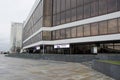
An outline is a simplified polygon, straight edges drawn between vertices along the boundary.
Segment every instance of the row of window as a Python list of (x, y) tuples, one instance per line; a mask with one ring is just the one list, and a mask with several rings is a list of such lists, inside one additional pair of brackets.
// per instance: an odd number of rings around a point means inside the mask
[(26, 30), (22, 30), (25, 31), (23, 32), (24, 36), (23, 34), (23, 40), (25, 40), (26, 39), (38, 30), (39, 30), (40, 26), (42, 26), (42, 17), (34, 26), (30, 28), (28, 32), (25, 32)]
[(24, 47), (31, 44), (38, 42), (42, 40), (42, 32), (40, 32), (40, 33), (36, 35), (23, 44), (23, 48)]
[(120, 51), (120, 43), (110, 43), (112, 44), (108, 44), (104, 45), (104, 47), (109, 49), (112, 50)]
[(114, 19), (105, 21), (99, 22), (88, 24), (83, 25), (75, 27), (69, 28), (58, 30), (52, 32), (52, 39), (54, 40), (61, 39), (76, 38), (82, 37), (93, 36), (101, 35), (112, 34), (120, 32), (120, 18), (116, 19)]
[(43, 26), (46, 27), (51, 27), (52, 25), (52, 0), (44, 0), (44, 12), (43, 16), (44, 16), (43, 22)]
[(23, 35), (24, 33), (23, 38), (23, 40), (27, 39), (27, 38), (37, 31), (41, 26), (42, 28), (42, 23), (43, 11), (42, 13), (43, 7), (43, 3), (42, 5), (41, 1), (34, 11), (29, 20), (25, 26), (23, 30)]
[[(63, 24), (69, 22), (78, 20), (87, 18), (96, 16), (113, 12), (120, 10), (120, 0), (45, 0), (46, 2), (44, 4), (44, 11), (43, 8), (43, 4), (41, 3), (37, 6), (35, 10), (27, 23), (23, 31), (23, 42), (26, 39), (42, 27), (42, 26), (47, 27), (54, 25), (54, 26), (57, 25)], [(90, 36), (113, 33), (117, 33), (119, 31), (117, 19), (113, 20), (96, 23), (88, 24), (81, 26), (73, 28), (64, 29), (55, 31), (52, 32), (53, 39), (61, 39), (75, 37)], [(50, 35), (48, 39), (51, 39), (51, 37)], [(46, 34), (50, 34), (48, 31)], [(44, 39), (47, 40), (47, 37)], [(51, 5), (53, 2), (53, 6)], [(53, 18), (52, 20), (52, 16), (53, 14)], [(43, 10), (44, 12), (41, 11)], [(52, 23), (53, 21), (53, 25)]]
[[(118, 10), (120, 10), (120, 0), (44, 0), (44, 4), (43, 5), (40, 1), (40, 3), (36, 8), (33, 13), (26, 25), (23, 31), (23, 40), (27, 39), (30, 36), (37, 31), (40, 27), (45, 26), (43, 27), (48, 27), (53, 25), (54, 26), (70, 22), (78, 20), (87, 18), (100, 15), (105, 14), (112, 12), (114, 12)], [(44, 14), (43, 13), (42, 11), (44, 11)], [(52, 5), (53, 2), (53, 7)], [(53, 12), (53, 17), (52, 15)], [(44, 10), (43, 9), (44, 6)]]
[(70, 22), (74, 21), (88, 18), (101, 15), (113, 12), (118, 11), (120, 10), (120, 0), (53, 0), (53, 26), (54, 26)]
[(47, 31), (42, 31), (44, 32), (41, 32), (33, 37), (29, 40), (26, 42), (25, 42), (23, 46), (25, 46), (38, 42), (42, 40), (51, 40), (51, 32)]
[(116, 18), (118, 19), (113, 19), (99, 22), (91, 23), (92, 24), (87, 24), (75, 27), (67, 28), (63, 29), (50, 32), (48, 31), (44, 31), (38, 34), (29, 40), (24, 44), (24, 46), (32, 44), (38, 42), (42, 40), (54, 40), (63, 39), (76, 38), (85, 37), (94, 36), (103, 35), (112, 34), (119, 33), (120, 31), (120, 18)]
[[(55, 49), (53, 45), (45, 45), (44, 47), (44, 51), (45, 53), (54, 54), (52, 53), (57, 54), (83, 54), (90, 53), (94, 52), (91, 50), (93, 47), (93, 45), (99, 45), (98, 48), (98, 53), (119, 53), (120, 51), (120, 43), (114, 43), (110, 42), (112, 43), (108, 43), (94, 44), (95, 43), (91, 44), (87, 43), (89, 44), (78, 44), (80, 43), (74, 44), (70, 44), (70, 48), (62, 49), (58, 48), (60, 49)], [(33, 52), (36, 53), (36, 52), (38, 53), (42, 53), (43, 46), (40, 46), (41, 49), (37, 52), (38, 51), (34, 52), (34, 47), (29, 49), (32, 54)], [(31, 51), (32, 49), (32, 53)]]
[(26, 39), (38, 30), (43, 26), (46, 27), (51, 27), (52, 25), (52, 0), (44, 0), (44, 2), (42, 5), (41, 1), (38, 6), (37, 6), (29, 20), (26, 25), (23, 32), (24, 33), (23, 38), (24, 41)]

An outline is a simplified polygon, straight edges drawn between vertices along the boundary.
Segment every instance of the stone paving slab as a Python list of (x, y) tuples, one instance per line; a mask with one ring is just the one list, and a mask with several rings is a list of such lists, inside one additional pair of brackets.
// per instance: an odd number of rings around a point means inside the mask
[(22, 59), (16, 58), (4, 57), (4, 55), (0, 55), (0, 80), (115, 80), (107, 76), (105, 76), (105, 75), (95, 71), (92, 69), (82, 64), (78, 63), (64, 62), (58, 61), (42, 60), (38, 60)]

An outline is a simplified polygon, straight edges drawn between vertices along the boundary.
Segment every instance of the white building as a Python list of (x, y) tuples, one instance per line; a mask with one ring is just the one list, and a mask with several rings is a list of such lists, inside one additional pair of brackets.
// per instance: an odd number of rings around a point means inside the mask
[(20, 52), (20, 50), (22, 46), (22, 30), (23, 24), (21, 23), (12, 23), (11, 28), (11, 44), (10, 51), (13, 53)]

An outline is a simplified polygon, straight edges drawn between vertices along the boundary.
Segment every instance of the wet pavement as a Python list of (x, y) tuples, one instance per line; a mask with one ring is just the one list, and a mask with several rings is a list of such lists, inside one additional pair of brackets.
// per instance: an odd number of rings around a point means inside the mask
[(64, 62), (58, 61), (42, 60), (23, 59), (17, 58), (5, 57), (4, 55), (0, 55), (0, 80), (115, 80), (111, 78), (102, 74), (91, 69), (91, 68), (79, 63)]

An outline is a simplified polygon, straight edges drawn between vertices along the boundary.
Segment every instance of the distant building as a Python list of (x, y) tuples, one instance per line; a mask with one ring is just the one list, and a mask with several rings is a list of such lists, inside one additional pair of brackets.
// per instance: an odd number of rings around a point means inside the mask
[(21, 23), (12, 23), (11, 28), (11, 48), (10, 49), (11, 53), (15, 53), (20, 52), (20, 51), (22, 47), (22, 32), (23, 24)]
[(58, 53), (67, 54), (72, 54), (91, 53), (116, 53), (120, 52), (120, 0), (37, 0), (28, 17), (24, 25), (23, 32), (23, 49), (28, 51), (29, 52), (36, 52), (36, 51), (40, 53), (51, 53), (60, 54)]

